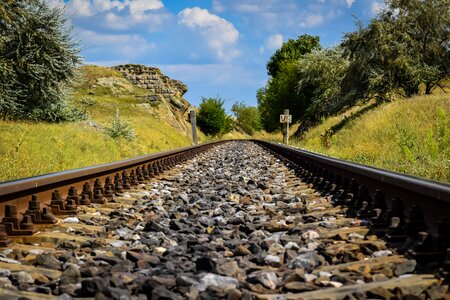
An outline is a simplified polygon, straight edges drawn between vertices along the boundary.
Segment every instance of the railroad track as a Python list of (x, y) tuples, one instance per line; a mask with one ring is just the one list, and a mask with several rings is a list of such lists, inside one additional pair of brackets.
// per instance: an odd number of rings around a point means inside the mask
[(36, 177), (0, 184), (0, 295), (9, 298), (27, 297), (31, 299), (93, 297), (100, 299), (325, 299), (403, 298), (418, 299), (438, 299), (448, 296), (450, 262), (446, 252), (450, 245), (450, 186), (336, 160), (293, 148), (260, 141), (229, 141), (184, 148), (106, 165)]

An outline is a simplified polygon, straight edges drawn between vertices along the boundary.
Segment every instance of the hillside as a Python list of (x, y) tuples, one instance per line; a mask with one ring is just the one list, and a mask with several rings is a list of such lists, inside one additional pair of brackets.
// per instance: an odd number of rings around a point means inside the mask
[[(0, 121), (0, 129), (2, 133), (0, 145), (0, 181), (8, 180), (109, 162), (174, 148), (191, 145), (190, 125), (185, 119), (189, 103), (181, 97), (187, 89), (185, 85), (163, 75), (159, 69), (128, 65), (117, 69), (127, 70), (127, 74), (114, 69), (95, 66), (80, 67), (79, 78), (74, 84), (70, 103), (89, 112), (89, 119), (81, 122), (55, 124)], [(121, 120), (127, 122), (135, 130), (136, 138), (132, 141), (121, 139), (115, 140), (104, 134), (104, 127), (110, 126), (118, 108)], [(199, 132), (200, 142), (206, 138)]]
[(324, 137), (326, 131), (350, 114), (346, 113), (326, 119), (318, 126), (310, 130), (299, 140), (293, 140), (292, 145), (327, 155), (394, 171), (432, 179), (445, 182), (450, 182), (450, 94), (436, 94), (428, 96), (419, 96), (409, 99), (398, 100), (391, 103), (387, 103), (348, 122), (343, 128), (327, 138)]

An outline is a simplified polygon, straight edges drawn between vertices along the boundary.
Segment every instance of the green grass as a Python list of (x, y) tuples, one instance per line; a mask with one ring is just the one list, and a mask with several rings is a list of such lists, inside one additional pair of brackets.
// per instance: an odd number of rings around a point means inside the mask
[[(0, 181), (6, 181), (26, 177), (110, 162), (161, 151), (191, 145), (191, 137), (182, 133), (162, 120), (154, 110), (142, 105), (146, 102), (132, 96), (143, 94), (143, 90), (133, 86), (131, 91), (115, 94), (100, 87), (92, 87), (96, 78), (105, 77), (122, 77), (120, 73), (107, 68), (87, 66), (81, 69), (83, 75), (76, 84), (71, 102), (75, 105), (79, 105), (82, 98), (87, 97), (95, 101), (94, 105), (86, 109), (90, 115), (89, 121), (56, 124), (0, 121), (0, 130), (2, 134), (0, 138)], [(105, 135), (100, 126), (108, 126), (115, 114), (117, 106), (120, 111), (121, 119), (129, 123), (134, 130), (137, 136), (135, 140), (130, 142), (123, 139), (115, 140)], [(199, 132), (199, 140), (204, 142), (205, 136)]]
[(353, 120), (324, 143), (322, 136), (327, 129), (341, 120), (343, 115), (328, 118), (318, 126), (308, 131), (301, 140), (292, 141), (292, 145), (339, 158), (394, 171), (432, 179), (445, 182), (450, 182), (450, 94), (439, 93), (431, 96), (419, 96), (414, 98), (400, 100), (382, 105), (371, 111)]

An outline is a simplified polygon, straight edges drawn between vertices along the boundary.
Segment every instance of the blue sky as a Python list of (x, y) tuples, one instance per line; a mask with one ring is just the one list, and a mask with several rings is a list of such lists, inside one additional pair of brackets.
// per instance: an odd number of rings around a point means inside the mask
[(366, 23), (383, 7), (383, 0), (170, 0), (64, 0), (46, 0), (52, 5), (65, 4), (67, 14), (71, 20), (76, 37), (81, 41), (83, 55), (86, 63), (107, 66), (128, 63), (143, 64), (160, 68), (166, 75), (185, 82), (190, 90), (184, 96), (192, 105), (198, 105), (203, 97), (220, 97), (225, 100), (225, 107), (229, 110), (234, 102), (242, 101), (249, 105), (256, 105), (256, 90), (265, 84), (267, 77), (265, 65), (268, 59), (283, 42), (306, 33), (319, 36), (323, 46), (332, 46), (338, 44), (343, 34), (355, 30), (354, 16)]

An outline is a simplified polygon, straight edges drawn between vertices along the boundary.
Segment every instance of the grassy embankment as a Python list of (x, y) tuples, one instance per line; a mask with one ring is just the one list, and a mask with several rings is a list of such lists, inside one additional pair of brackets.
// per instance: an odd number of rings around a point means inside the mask
[[(344, 128), (325, 140), (323, 136), (327, 129), (341, 121), (347, 113), (326, 119), (321, 124), (307, 132), (301, 140), (292, 140), (292, 145), (316, 152), (343, 159), (394, 171), (432, 179), (445, 182), (450, 182), (450, 94), (441, 94), (426, 96), (419, 96), (409, 99), (403, 99), (382, 105), (350, 121)], [(261, 137), (281, 142), (281, 134)]]
[[(124, 79), (121, 73), (109, 69), (91, 66), (82, 67), (80, 79), (75, 85), (72, 103), (79, 106), (82, 97), (88, 97), (96, 102), (86, 110), (90, 113), (89, 121), (57, 124), (0, 121), (0, 181), (4, 181), (75, 168), (109, 162), (174, 148), (186, 146), (191, 144), (191, 138), (163, 121), (155, 110), (144, 104), (145, 100), (133, 96), (142, 95), (146, 92), (132, 85), (127, 85), (122, 82), (114, 83), (110, 86), (101, 85), (93, 86), (97, 78), (113, 78)], [(108, 126), (115, 114), (117, 106), (120, 111), (121, 120), (128, 122), (135, 131), (136, 139), (131, 142), (123, 139), (115, 140), (105, 135), (100, 126)], [(204, 134), (199, 133), (201, 142), (205, 140)]]

